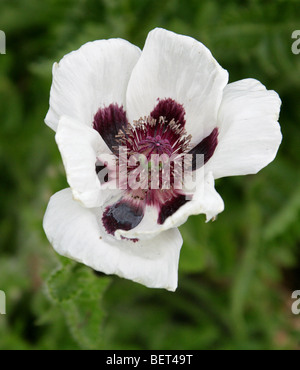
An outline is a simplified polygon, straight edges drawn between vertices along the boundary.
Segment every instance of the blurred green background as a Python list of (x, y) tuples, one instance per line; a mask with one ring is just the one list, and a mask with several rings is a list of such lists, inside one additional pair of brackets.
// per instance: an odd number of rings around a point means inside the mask
[[(134, 0), (82, 0), (72, 1), (50, 0), (0, 0), (0, 29), (6, 32), (7, 52), (0, 57), (0, 289), (7, 293), (7, 315), (0, 315), (0, 349), (295, 349), (300, 349), (300, 317), (291, 313), (291, 293), (300, 287), (300, 173), (299, 169), (300, 119), (300, 55), (294, 55), (291, 50), (293, 30), (300, 29), (300, 7), (298, 1)], [(283, 102), (280, 119), (284, 139), (275, 161), (257, 175), (220, 179), (215, 186), (225, 201), (225, 210), (215, 222), (206, 224), (203, 216), (192, 216), (181, 229), (184, 240), (180, 262), (179, 287), (176, 293), (151, 289), (123, 279), (96, 274), (90, 269), (57, 256), (45, 237), (42, 227), (42, 220), (48, 200), (53, 193), (67, 186), (64, 170), (53, 133), (43, 122), (48, 107), (52, 64), (87, 41), (115, 37), (124, 38), (142, 48), (148, 32), (157, 26), (194, 37), (206, 45), (221, 65), (229, 71), (230, 81), (252, 77), (278, 92)]]

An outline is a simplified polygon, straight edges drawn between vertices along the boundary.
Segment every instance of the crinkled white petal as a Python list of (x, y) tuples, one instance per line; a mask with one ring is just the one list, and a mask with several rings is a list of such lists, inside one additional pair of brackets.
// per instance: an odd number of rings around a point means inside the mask
[(273, 91), (266, 90), (265, 86), (258, 81), (253, 79), (245, 79), (232, 83), (228, 84), (224, 90), (224, 94), (218, 117), (219, 134), (217, 147), (213, 156), (206, 164), (206, 169), (213, 172), (215, 178), (237, 175), (255, 174), (274, 159), (282, 139), (280, 128), (278, 121), (281, 101), (277, 93)]
[(149, 115), (157, 103), (157, 99), (171, 98), (184, 106), (186, 113), (186, 131), (192, 135), (192, 143), (195, 145), (212, 131), (216, 123), (219, 106), (221, 102), (223, 89), (228, 81), (228, 74), (226, 70), (222, 69), (213, 57), (210, 51), (201, 43), (190, 37), (176, 34), (166, 30), (157, 28), (149, 33), (140, 58), (133, 70), (129, 83), (127, 93), (127, 113), (130, 122)]
[[(155, 207), (147, 206), (144, 218), (138, 226), (131, 230), (127, 231), (119, 229), (115, 233), (116, 237), (138, 238), (145, 239), (152, 238), (162, 232), (181, 225), (186, 222), (186, 221), (190, 215), (205, 214), (207, 222), (213, 218), (224, 210), (224, 203), (221, 197), (214, 188), (214, 179), (211, 172), (206, 174), (204, 179), (198, 183), (194, 191), (189, 194), (193, 194), (192, 199), (183, 205), (161, 225), (157, 223), (158, 211)], [(201, 169), (197, 171), (203, 172), (203, 170)], [(199, 177), (201, 178), (201, 173)]]
[(45, 120), (46, 124), (56, 131), (60, 116), (65, 115), (76, 119), (80, 122), (89, 126), (92, 125), (94, 116), (99, 108), (110, 105), (112, 103), (117, 103), (121, 106), (126, 104), (125, 98), (128, 82), (133, 68), (140, 56), (141, 52), (139, 48), (122, 39), (111, 39), (107, 40), (100, 40), (92, 42), (88, 42), (77, 50), (65, 55), (60, 62), (53, 65), (53, 80), (50, 93), (50, 107)]
[(106, 145), (97, 131), (67, 116), (62, 116), (59, 122), (55, 138), (62, 156), (68, 182), (72, 190), (74, 199), (80, 202), (87, 207), (94, 207), (102, 205), (106, 201), (109, 194), (108, 190), (102, 189), (100, 182), (96, 173), (95, 167), (98, 154), (106, 151)]
[(148, 241), (135, 242), (124, 240), (119, 241), (104, 233), (100, 226), (96, 210), (84, 208), (79, 203), (74, 201), (70, 189), (65, 189), (52, 196), (48, 205), (43, 224), (48, 239), (58, 253), (82, 263), (96, 270), (109, 274), (115, 274), (121, 277), (132, 280), (151, 288), (164, 288), (171, 291), (176, 290), (178, 278), (178, 264), (182, 238), (179, 231), (175, 228), (162, 233), (158, 236)]

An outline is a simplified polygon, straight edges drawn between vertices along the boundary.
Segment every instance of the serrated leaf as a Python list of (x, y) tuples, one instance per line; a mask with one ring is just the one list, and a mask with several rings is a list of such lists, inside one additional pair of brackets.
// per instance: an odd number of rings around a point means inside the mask
[[(85, 297), (81, 297), (76, 299), (63, 302), (62, 305), (63, 312), (66, 318), (71, 334), (81, 348), (90, 350), (103, 348), (103, 343), (104, 341), (102, 333), (102, 326), (105, 313), (102, 307), (99, 294), (92, 299), (88, 299)], [(107, 281), (103, 281), (104, 285), (108, 282)]]
[(71, 299), (80, 294), (83, 287), (84, 277), (84, 271), (79, 264), (68, 264), (53, 272), (48, 280), (47, 285), (50, 296), (53, 301), (58, 302), (66, 301)]
[(71, 333), (81, 348), (86, 349), (98, 349), (102, 347), (103, 343), (103, 337), (101, 334), (101, 328), (104, 316), (104, 310), (101, 303), (103, 295), (110, 282), (110, 277), (97, 277), (90, 268), (71, 261), (65, 263), (60, 269), (55, 271), (50, 277), (47, 284), (50, 297), (61, 309), (65, 317)]

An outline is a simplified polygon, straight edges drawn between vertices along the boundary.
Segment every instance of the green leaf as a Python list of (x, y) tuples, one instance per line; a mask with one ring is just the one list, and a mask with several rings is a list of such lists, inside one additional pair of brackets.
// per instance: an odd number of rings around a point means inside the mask
[(64, 266), (53, 272), (48, 280), (47, 285), (49, 294), (51, 299), (56, 302), (60, 302), (69, 300), (75, 297), (81, 293), (84, 286), (85, 275), (86, 275), (85, 271), (80, 268), (80, 265), (71, 263)]
[(110, 278), (106, 277), (99, 277), (94, 274), (93, 271), (85, 266), (70, 261), (53, 273), (48, 280), (47, 284), (49, 295), (53, 302), (59, 306), (65, 317), (71, 333), (81, 349), (99, 349), (103, 348), (103, 343), (102, 326), (105, 313), (102, 304), (102, 298), (110, 282)]

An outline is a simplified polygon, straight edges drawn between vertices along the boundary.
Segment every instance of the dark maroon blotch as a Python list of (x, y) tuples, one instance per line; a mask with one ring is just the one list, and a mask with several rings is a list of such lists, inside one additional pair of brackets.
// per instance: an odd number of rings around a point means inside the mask
[(163, 224), (167, 218), (174, 214), (179, 208), (189, 201), (189, 200), (188, 198), (187, 200), (185, 195), (179, 194), (168, 201), (161, 206), (158, 218), (158, 220), (157, 220), (159, 224)]
[(192, 149), (187, 153), (193, 155), (192, 162), (192, 170), (196, 170), (203, 164), (200, 160), (201, 163), (197, 163), (197, 154), (203, 154), (204, 156), (204, 164), (211, 158), (214, 153), (218, 143), (218, 128), (215, 128), (211, 133), (210, 135), (205, 138), (198, 144)]
[(173, 119), (180, 124), (181, 128), (185, 126), (185, 111), (183, 105), (182, 105), (178, 103), (174, 100), (170, 98), (167, 98), (163, 99), (159, 99), (158, 103), (150, 115), (155, 119), (158, 120), (161, 116), (164, 117), (168, 124)]
[(132, 229), (138, 225), (141, 221), (144, 215), (144, 211), (143, 208), (122, 200), (108, 207), (107, 207), (103, 215), (102, 220), (103, 224), (105, 228), (108, 233), (114, 235), (115, 231), (119, 229), (125, 230), (127, 231)]
[(110, 149), (115, 153), (116, 151), (114, 147), (119, 146), (117, 141), (116, 136), (120, 130), (124, 130), (128, 124), (128, 119), (127, 121), (126, 113), (122, 106), (117, 105), (119, 104), (114, 103), (109, 105), (109, 106), (104, 108), (100, 108), (94, 117), (93, 125), (94, 129), (98, 131), (101, 136)]

